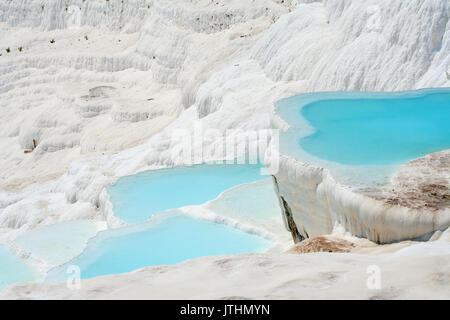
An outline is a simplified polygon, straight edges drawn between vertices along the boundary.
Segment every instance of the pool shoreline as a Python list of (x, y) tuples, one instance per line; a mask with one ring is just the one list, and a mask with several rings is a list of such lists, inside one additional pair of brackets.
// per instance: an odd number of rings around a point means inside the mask
[[(101, 194), (99, 208), (107, 222), (109, 228), (89, 239), (86, 246), (82, 252), (68, 261), (49, 270), (45, 282), (60, 281), (65, 274), (63, 269), (70, 264), (80, 265), (82, 278), (133, 271), (140, 268), (157, 265), (177, 264), (187, 259), (220, 254), (263, 253), (283, 247), (281, 236), (273, 231), (277, 228), (266, 228), (269, 224), (265, 219), (279, 218), (281, 214), (270, 176), (260, 175), (262, 164), (250, 165), (246, 164), (220, 165), (199, 164), (192, 166), (183, 166), (161, 170), (144, 171), (138, 174), (121, 177), (108, 187), (104, 188)], [(194, 178), (197, 187), (211, 188), (198, 199), (185, 198), (183, 193), (176, 192), (170, 181), (174, 179), (178, 186), (187, 182), (190, 186)], [(259, 216), (264, 212), (255, 212), (249, 209), (255, 207), (246, 196), (244, 190), (248, 190), (268, 206), (269, 216)], [(125, 203), (133, 203), (131, 221), (125, 221), (118, 214)], [(115, 263), (103, 263), (103, 259), (113, 259), (118, 263), (126, 265), (136, 263), (136, 266), (119, 270), (108, 270), (116, 267)], [(87, 271), (93, 266), (105, 264), (106, 269), (91, 276)], [(163, 225), (172, 226), (180, 219), (185, 220), (187, 225), (179, 226), (175, 229), (162, 228)], [(168, 208), (155, 212), (151, 211), (162, 204), (154, 204), (158, 200), (170, 202), (163, 204)], [(239, 209), (234, 213), (231, 203), (241, 202)], [(111, 199), (110, 191), (116, 186), (120, 187), (115, 191), (115, 198)], [(279, 220), (279, 232), (288, 236)], [(127, 255), (129, 250), (136, 254), (119, 259), (122, 254)], [(164, 188), (159, 184), (162, 175), (165, 182)], [(137, 236), (147, 240), (134, 243)], [(205, 229), (194, 231), (202, 225), (210, 227)], [(162, 251), (169, 243), (173, 243), (173, 248), (169, 247)], [(144, 245), (146, 250), (134, 252)], [(182, 233), (187, 235), (182, 239), (178, 239)], [(217, 232), (212, 235), (209, 229), (213, 229)], [(227, 232), (231, 237), (224, 241)], [(150, 260), (143, 264), (139, 259)], [(210, 239), (204, 242), (203, 239), (209, 235)], [(187, 245), (192, 242), (200, 242), (195, 245)], [(181, 199), (183, 205), (176, 206)], [(203, 190), (194, 188), (195, 193)], [(137, 206), (136, 201), (144, 201)], [(179, 246), (186, 248), (180, 252)], [(110, 243), (117, 243), (112, 248)], [(130, 246), (126, 251), (123, 246)], [(115, 206), (119, 200), (120, 206)], [(250, 214), (250, 218), (244, 214)]]

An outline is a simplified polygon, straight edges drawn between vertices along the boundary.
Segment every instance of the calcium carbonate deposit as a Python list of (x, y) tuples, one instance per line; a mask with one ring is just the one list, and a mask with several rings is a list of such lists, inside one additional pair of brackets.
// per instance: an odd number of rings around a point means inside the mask
[[(450, 161), (448, 129), (443, 122), (440, 133), (428, 132), (433, 142), (443, 132), (444, 140), (422, 153), (415, 151), (394, 166), (348, 171), (337, 158), (323, 152), (324, 161), (310, 161), (316, 144), (305, 149), (310, 155), (302, 159), (283, 149), (283, 137), (293, 125), (276, 110), (285, 98), (310, 93), (362, 91), (393, 93), (426, 89), (449, 91), (450, 84), (450, 2), (446, 0), (178, 0), (1, 0), (0, 5), (0, 259), (0, 298), (152, 299), (338, 299), (449, 299), (450, 257)], [(200, 179), (167, 186), (158, 201), (164, 202), (162, 207), (175, 229), (160, 228), (161, 234), (150, 233), (160, 212), (139, 216), (130, 222), (114, 214), (114, 196), (108, 192), (117, 182), (137, 179), (149, 170), (166, 170), (175, 174), (179, 166), (238, 163), (255, 165), (264, 160), (268, 167), (258, 179), (235, 180), (226, 173), (214, 176), (221, 188), (210, 188)], [(126, 184), (118, 196), (131, 195), (126, 200), (139, 205), (161, 191), (156, 180), (133, 193)], [(165, 243), (152, 249), (160, 255), (174, 250), (174, 259), (157, 260), (146, 251), (145, 241)], [(194, 194), (200, 201), (170, 205), (176, 194)], [(200, 239), (205, 246), (191, 254), (183, 247)], [(381, 271), (381, 281), (374, 285), (367, 280), (373, 270)], [(81, 278), (80, 288), (73, 290), (67, 280)], [(201, 232), (204, 237), (183, 242), (183, 237)], [(122, 256), (116, 246), (130, 254), (127, 244), (134, 248), (131, 256)], [(440, 106), (448, 111), (450, 101), (445, 97)], [(346, 157), (344, 165), (362, 165)], [(125, 264), (109, 268), (114, 259)], [(311, 130), (307, 121), (297, 129)], [(136, 259), (145, 250), (146, 261)], [(61, 276), (52, 282), (49, 275)]]

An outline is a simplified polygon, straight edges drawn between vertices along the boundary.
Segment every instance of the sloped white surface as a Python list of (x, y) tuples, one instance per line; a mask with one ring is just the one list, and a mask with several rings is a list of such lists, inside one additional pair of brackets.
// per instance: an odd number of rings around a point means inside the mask
[(279, 173), (277, 175), (278, 194), (288, 205), (299, 233), (306, 238), (332, 233), (336, 227), (342, 228), (354, 235), (359, 236), (382, 243), (418, 238), (424, 236), (430, 236), (435, 230), (446, 230), (450, 225), (450, 209), (435, 210), (417, 209), (394, 205), (352, 191), (340, 184), (333, 178), (328, 170), (312, 165), (301, 163), (291, 158), (281, 157)]
[[(175, 129), (183, 128), (193, 132), (195, 126), (201, 124), (204, 128), (253, 130), (282, 126), (273, 115), (273, 103), (282, 97), (312, 90), (394, 90), (447, 85), (448, 50), (449, 34), (447, 30), (449, 6), (447, 1), (385, 1), (370, 4), (360, 1), (326, 1), (322, 3), (286, 3), (282, 5), (271, 1), (264, 1), (255, 6), (239, 1), (213, 3), (198, 1), (188, 4), (182, 1), (169, 5), (163, 1), (155, 1), (148, 9), (142, 1), (97, 3), (72, 2), (81, 8), (81, 28), (67, 28), (63, 19), (65, 5), (56, 0), (46, 2), (44, 10), (34, 0), (2, 3), (2, 43), (8, 43), (13, 50), (10, 54), (3, 53), (0, 61), (1, 77), (2, 131), (0, 142), (6, 151), (1, 154), (0, 177), (3, 188), (18, 188), (64, 175), (50, 183), (45, 192), (65, 194), (67, 206), (85, 202), (98, 207), (101, 189), (119, 176), (148, 168), (183, 163), (174, 152), (178, 146), (169, 138)], [(7, 193), (2, 194), (2, 212), (9, 206), (38, 192), (35, 186), (32, 191), (11, 195)], [(33, 153), (23, 154), (24, 149), (29, 148), (33, 138), (39, 143)], [(217, 157), (214, 139), (203, 142), (212, 149), (212, 157)], [(98, 86), (110, 86), (116, 89), (95, 95)], [(137, 144), (141, 145), (113, 155), (108, 154)], [(366, 25), (371, 12), (377, 15), (372, 24)], [(375, 36), (383, 40), (382, 46), (372, 40)], [(372, 48), (368, 51), (362, 43), (367, 42)], [(182, 18), (188, 15), (196, 18), (190, 21)], [(20, 45), (25, 48), (20, 54), (16, 48)], [(334, 41), (324, 41), (329, 33)], [(163, 130), (181, 112), (178, 119)], [(89, 97), (89, 89), (94, 89), (94, 95)], [(25, 14), (25, 19), (18, 19), (19, 14)], [(347, 63), (337, 60), (337, 55)], [(106, 153), (95, 157), (90, 155)]]

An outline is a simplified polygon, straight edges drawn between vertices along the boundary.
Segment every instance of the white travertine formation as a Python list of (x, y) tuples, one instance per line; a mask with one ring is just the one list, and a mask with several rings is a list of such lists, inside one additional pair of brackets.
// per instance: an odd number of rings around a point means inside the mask
[[(16, 0), (0, 1), (0, 242), (7, 243), (35, 228), (68, 220), (105, 220), (107, 198), (102, 191), (119, 177), (148, 169), (184, 164), (178, 150), (180, 143), (172, 139), (174, 132), (181, 128), (193, 136), (197, 127), (225, 130), (282, 129), (283, 125), (273, 113), (274, 103), (282, 98), (303, 92), (345, 90), (376, 90), (391, 91), (450, 86), (450, 3), (446, 0), (333, 0), (313, 1), (231, 0), (151, 1)], [(356, 194), (340, 184), (323, 169), (282, 157), (280, 171), (276, 174), (279, 193), (290, 207), (299, 232), (308, 236), (325, 234), (342, 227), (351, 233), (382, 242), (417, 237), (449, 225), (448, 207), (438, 212), (397, 206), (363, 194)], [(270, 297), (269, 292), (278, 292), (271, 297), (305, 297), (295, 294), (284, 275), (295, 275), (296, 267), (311, 270), (326, 264), (330, 257), (324, 253), (302, 265), (303, 257), (255, 256), (236, 257), (230, 265), (251, 267), (260, 262), (284, 261), (285, 265), (274, 272), (274, 282), (246, 296)], [(214, 258), (198, 259), (190, 266), (218, 276)], [(200, 144), (209, 149), (208, 159), (221, 158), (219, 142), (211, 137)], [(190, 265), (186, 263), (173, 267), (182, 278), (189, 274)], [(18, 286), (4, 293), (10, 297), (22, 296), (27, 288)], [(428, 273), (423, 269), (422, 278), (448, 276), (448, 272)], [(442, 261), (427, 258), (422, 265), (426, 268)], [(336, 262), (336, 269), (351, 268), (347, 261)], [(402, 294), (384, 292), (381, 297), (410, 297)], [(435, 286), (429, 286), (422, 294), (438, 292)], [(88, 298), (97, 291), (93, 280), (93, 292), (82, 291)], [(352, 257), (365, 265), (374, 260)], [(412, 260), (400, 260), (393, 271)], [(235, 291), (224, 289), (222, 298)], [(263, 282), (258, 275), (252, 275), (255, 282)], [(435, 246), (444, 253), (449, 247)], [(337, 281), (336, 288), (341, 288), (345, 283)], [(238, 142), (247, 138), (237, 134)], [(213, 297), (210, 292), (198, 297)], [(243, 270), (242, 278), (250, 278)], [(360, 291), (352, 291), (358, 298)]]

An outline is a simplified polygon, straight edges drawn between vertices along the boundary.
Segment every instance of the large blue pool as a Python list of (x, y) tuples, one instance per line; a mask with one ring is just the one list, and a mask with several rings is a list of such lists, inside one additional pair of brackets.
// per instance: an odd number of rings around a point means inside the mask
[(299, 149), (317, 158), (346, 165), (391, 165), (403, 163), (430, 153), (450, 148), (450, 89), (443, 88), (394, 93), (354, 93), (350, 92), (318, 93), (301, 95), (282, 100), (277, 105), (277, 112), (290, 124), (290, 129), (280, 137), (286, 153), (303, 157), (294, 149)]
[(134, 175), (121, 178), (114, 184), (107, 189), (113, 207), (114, 215), (126, 223), (136, 223), (145, 221), (155, 213), (188, 205), (198, 205), (215, 198), (224, 191), (234, 186), (263, 179), (268, 177), (260, 174), (261, 165), (254, 165), (248, 164), (244, 165), (232, 164), (228, 165), (224, 164), (220, 165), (201, 164), (192, 166), (147, 171)]

